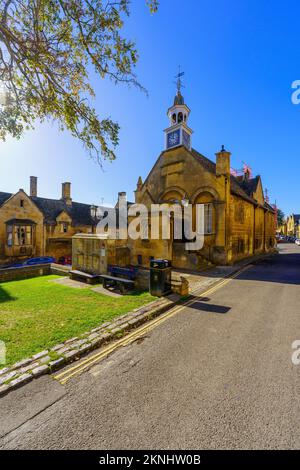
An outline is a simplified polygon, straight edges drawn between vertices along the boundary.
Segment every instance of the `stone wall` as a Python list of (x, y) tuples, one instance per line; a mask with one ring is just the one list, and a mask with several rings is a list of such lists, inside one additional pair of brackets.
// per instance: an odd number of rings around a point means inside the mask
[(35, 266), (27, 266), (16, 268), (12, 268), (0, 269), (0, 283), (3, 282), (12, 281), (36, 277), (53, 274), (58, 275), (65, 276), (69, 276), (70, 267), (57, 264), (46, 263), (41, 265)]
[(51, 268), (51, 264), (42, 264), (44, 265), (32, 266), (26, 266), (18, 268), (14, 268), (0, 269), (0, 283), (3, 282), (19, 280), (29, 278), (41, 276), (48, 275), (52, 273)]
[(103, 274), (107, 273), (108, 267), (110, 265), (116, 264), (123, 267), (129, 265), (130, 257), (129, 249), (127, 246), (127, 240), (118, 240), (110, 239), (93, 234), (76, 234), (72, 239), (72, 268), (93, 274)]
[(139, 290), (147, 290), (149, 289), (150, 273), (150, 269), (148, 269), (140, 267), (138, 270), (137, 275), (135, 281), (135, 287)]
[(232, 260), (233, 262), (246, 257), (253, 255), (254, 245), (253, 237), (254, 233), (254, 208), (253, 204), (234, 195), (231, 195), (230, 200), (230, 223), (229, 227), (228, 240), (232, 253)]

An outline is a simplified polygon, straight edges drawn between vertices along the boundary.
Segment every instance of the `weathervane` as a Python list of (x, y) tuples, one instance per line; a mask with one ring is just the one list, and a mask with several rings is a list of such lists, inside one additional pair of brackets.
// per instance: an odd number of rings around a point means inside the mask
[(181, 79), (185, 73), (186, 72), (181, 72), (181, 68), (179, 64), (178, 69), (178, 74), (175, 76), (176, 80), (175, 85), (176, 83), (178, 93), (182, 92), (181, 91), (181, 88), (184, 87), (184, 86)]

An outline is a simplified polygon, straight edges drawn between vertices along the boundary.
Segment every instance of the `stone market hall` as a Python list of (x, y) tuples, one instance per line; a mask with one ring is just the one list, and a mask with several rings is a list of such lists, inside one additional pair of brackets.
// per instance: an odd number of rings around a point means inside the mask
[(247, 169), (242, 175), (234, 175), (231, 169), (230, 154), (224, 147), (216, 153), (216, 161), (210, 160), (192, 147), (192, 130), (188, 124), (190, 111), (181, 93), (179, 84), (173, 105), (168, 109), (169, 126), (165, 131), (165, 148), (159, 156), (150, 172), (144, 181), (139, 177), (135, 194), (135, 202), (145, 204), (150, 212), (151, 204), (160, 204), (165, 203), (182, 205), (183, 201), (193, 205), (200, 203), (204, 204), (205, 219), (204, 223), (205, 239), (203, 249), (196, 251), (186, 251), (184, 240), (177, 240), (173, 238), (169, 240), (154, 240), (150, 239), (130, 241), (131, 249), (131, 261), (133, 265), (149, 266), (149, 260), (154, 257), (172, 260), (173, 267), (192, 269), (199, 269), (209, 262), (217, 264), (230, 264), (240, 259), (273, 250), (275, 245), (275, 210), (264, 197), (261, 176), (251, 177), (251, 173)]

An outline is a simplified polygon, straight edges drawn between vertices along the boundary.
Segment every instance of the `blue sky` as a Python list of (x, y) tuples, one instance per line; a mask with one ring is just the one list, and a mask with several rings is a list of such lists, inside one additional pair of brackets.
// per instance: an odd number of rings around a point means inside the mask
[(139, 174), (144, 180), (164, 145), (163, 130), (168, 124), (166, 112), (172, 102), (175, 92), (174, 77), (180, 63), (185, 73), (185, 101), (192, 110), (189, 123), (194, 131), (192, 144), (195, 149), (212, 159), (223, 143), (232, 153), (232, 167), (241, 169), (243, 160), (252, 167), (254, 174), (260, 174), (272, 200), (287, 213), (300, 211), (299, 185), (300, 129), (300, 107), (291, 103), (291, 83), (300, 78), (300, 31), (299, 27), (300, 5), (297, 1), (262, 0), (162, 0), (157, 14), (151, 16), (143, 0), (132, 0), (132, 13), (125, 26), (126, 36), (136, 41), (140, 56), (136, 71), (139, 80), (149, 91), (148, 97), (137, 89), (114, 85), (108, 81), (92, 78), (97, 94), (95, 106), (101, 118), (109, 116), (121, 124), (120, 142), (115, 163), (104, 163), (104, 171), (88, 158), (80, 143), (65, 132), (59, 132), (55, 124), (38, 125), (34, 131), (26, 133), (20, 141), (9, 139), (0, 145), (0, 190), (13, 192), (23, 187), (28, 192), (30, 174), (38, 177), (38, 192), (40, 196), (57, 198), (61, 193), (61, 181), (72, 181), (72, 196), (74, 200), (90, 203), (114, 203), (118, 191), (126, 191), (131, 201)]

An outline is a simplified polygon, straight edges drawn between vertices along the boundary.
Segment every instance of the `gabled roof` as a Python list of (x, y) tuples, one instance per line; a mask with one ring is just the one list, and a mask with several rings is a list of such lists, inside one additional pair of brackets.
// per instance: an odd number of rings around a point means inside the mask
[(252, 178), (236, 177), (237, 181), (238, 179), (239, 184), (242, 188), (248, 195), (252, 197), (253, 193), (256, 191), (259, 184), (260, 178), (260, 176), (259, 175), (253, 178)]
[(298, 221), (300, 220), (300, 214), (294, 214), (294, 218), (297, 222)]
[(55, 223), (57, 217), (60, 213), (64, 211), (71, 217), (72, 221), (72, 225), (93, 225), (93, 220), (91, 216), (91, 207), (89, 204), (85, 204), (72, 201), (72, 205), (68, 205), (62, 200), (49, 199), (45, 198), (37, 197), (31, 197), (30, 199), (34, 202), (44, 215), (46, 223)]
[[(256, 203), (256, 202), (243, 188), (240, 183), (238, 179), (232, 175), (231, 175), (230, 179), (231, 185), (231, 192), (249, 201), (249, 202)], [(212, 161), (203, 155), (198, 152), (194, 149), (192, 149), (191, 152), (194, 156), (196, 158), (200, 161), (203, 167), (208, 171), (215, 174), (216, 172), (216, 164)]]
[(190, 152), (191, 152), (194, 157), (199, 160), (204, 168), (211, 172), (215, 174), (216, 170), (216, 164), (212, 161), (194, 149), (192, 148)]
[[(29, 198), (38, 208), (43, 213), (46, 223), (51, 224), (56, 223), (56, 218), (63, 210), (71, 217), (72, 221), (72, 225), (76, 226), (82, 225), (86, 225), (88, 226), (93, 225), (94, 222), (91, 215), (91, 206), (88, 204), (74, 202), (69, 206), (62, 200), (50, 199), (39, 197), (32, 197), (28, 196)], [(10, 193), (0, 192), (0, 206), (6, 202), (14, 194)]]
[(0, 206), (4, 203), (13, 195), (12, 193), (0, 192)]
[[(232, 175), (230, 175), (230, 181), (231, 193), (235, 194), (253, 204), (257, 205), (257, 201), (252, 197), (252, 188), (257, 188), (258, 183), (260, 179), (260, 175), (254, 178), (248, 180), (249, 184), (243, 187), (239, 178)], [(216, 163), (206, 157), (194, 149), (188, 150), (186, 147), (185, 150), (191, 154), (206, 170), (216, 175)], [(157, 160), (150, 171), (142, 186), (144, 187), (147, 182), (149, 177), (162, 155), (170, 152), (175, 149), (172, 148), (162, 151)], [(274, 211), (274, 209), (269, 206), (263, 205), (270, 210)]]
[(240, 184), (240, 183), (237, 179), (237, 178), (232, 175), (231, 176), (231, 192), (245, 199), (246, 200), (255, 204), (257, 204), (257, 202), (251, 195), (246, 192)]

